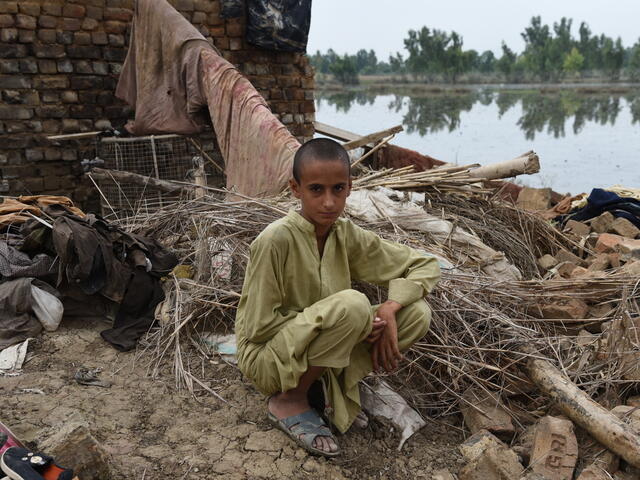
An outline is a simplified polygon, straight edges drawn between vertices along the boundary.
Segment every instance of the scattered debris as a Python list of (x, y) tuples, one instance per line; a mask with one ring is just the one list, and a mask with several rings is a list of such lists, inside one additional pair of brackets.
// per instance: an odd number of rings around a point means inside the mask
[(361, 384), (360, 391), (362, 406), (370, 415), (383, 417), (389, 420), (398, 427), (401, 434), (400, 441), (397, 449), (400, 451), (407, 440), (416, 432), (426, 425), (426, 423), (419, 413), (409, 406), (406, 401), (385, 382), (380, 380), (371, 385)]
[(111, 387), (111, 382), (101, 380), (97, 378), (102, 369), (100, 368), (93, 369), (89, 369), (85, 367), (82, 367), (75, 373), (74, 378), (77, 383), (81, 385), (92, 386), (96, 386), (100, 387), (107, 388)]
[(30, 339), (26, 339), (21, 343), (6, 348), (0, 351), (0, 370), (4, 373), (14, 372), (21, 369), (26, 357), (28, 346)]
[(55, 458), (57, 462), (73, 469), (75, 474), (83, 480), (103, 480), (112, 478), (109, 464), (110, 460), (107, 453), (91, 433), (86, 422), (78, 415), (74, 415), (61, 424), (52, 428), (52, 434), (38, 443), (39, 449), (46, 452)]
[(510, 414), (504, 409), (500, 400), (495, 394), (471, 388), (464, 393), (460, 407), (466, 425), (472, 433), (483, 431), (488, 431), (500, 438), (507, 441), (511, 439), (516, 431)]

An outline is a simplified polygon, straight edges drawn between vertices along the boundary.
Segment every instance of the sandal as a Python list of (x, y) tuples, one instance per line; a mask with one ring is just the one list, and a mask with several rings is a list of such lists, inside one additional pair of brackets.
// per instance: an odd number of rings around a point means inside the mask
[(288, 417), (283, 419), (279, 419), (269, 411), (268, 418), (271, 423), (285, 433), (299, 445), (310, 453), (327, 457), (337, 457), (341, 452), (339, 448), (336, 452), (327, 452), (313, 446), (314, 440), (318, 437), (329, 437), (337, 444), (335, 438), (325, 423), (315, 410), (312, 409), (300, 414)]

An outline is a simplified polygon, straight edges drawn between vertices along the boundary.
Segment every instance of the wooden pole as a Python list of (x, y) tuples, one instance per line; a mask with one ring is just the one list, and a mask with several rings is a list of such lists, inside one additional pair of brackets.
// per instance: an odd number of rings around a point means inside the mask
[(515, 177), (522, 174), (529, 174), (538, 173), (540, 170), (539, 157), (535, 152), (531, 151), (511, 160), (491, 164), (470, 170), (469, 175), (474, 177), (483, 178), (487, 180), (491, 180)]
[(351, 166), (352, 168), (358, 165), (375, 152), (384, 146), (391, 140), (395, 137), (395, 134), (392, 134), (377, 145), (368, 152), (355, 161)]
[(609, 450), (618, 455), (634, 467), (640, 468), (640, 435), (616, 416), (594, 401), (548, 361), (537, 358), (530, 358), (527, 363), (528, 376), (545, 395), (552, 399), (563, 412), (574, 422), (583, 428), (596, 440)]
[(170, 181), (162, 180), (130, 172), (115, 170), (110, 170), (94, 167), (89, 174), (95, 179), (102, 180), (116, 180), (122, 183), (134, 184), (170, 193), (185, 191), (191, 191), (194, 187), (178, 184)]
[(346, 150), (350, 150), (361, 147), (373, 142), (376, 142), (386, 137), (397, 133), (403, 130), (402, 125), (398, 125), (391, 128), (364, 136), (356, 140), (350, 141), (342, 145)]

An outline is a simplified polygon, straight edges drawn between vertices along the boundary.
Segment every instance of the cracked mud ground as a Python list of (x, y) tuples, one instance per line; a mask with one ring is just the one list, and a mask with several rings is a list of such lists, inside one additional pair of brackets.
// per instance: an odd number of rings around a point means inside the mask
[[(383, 421), (372, 421), (366, 430), (352, 430), (338, 439), (344, 454), (337, 459), (328, 460), (308, 455), (266, 422), (264, 397), (255, 391), (233, 366), (208, 364), (204, 371), (208, 384), (218, 390), (228, 405), (205, 393), (196, 399), (184, 391), (177, 391), (169, 365), (156, 380), (148, 378), (148, 359), (143, 355), (118, 352), (102, 340), (98, 333), (104, 326), (64, 323), (57, 332), (42, 335), (28, 346), (31, 358), (24, 366), (22, 376), (0, 377), (1, 418), (31, 447), (37, 448), (38, 441), (74, 415), (84, 417), (95, 437), (111, 455), (114, 479), (223, 479), (283, 478), (290, 479), (324, 478), (331, 479), (354, 478), (398, 479), (417, 478), (432, 479), (434, 473), (444, 468), (455, 474), (462, 464), (456, 447), (462, 439), (455, 429), (433, 421), (407, 442), (401, 452), (396, 451), (398, 438)], [(110, 388), (78, 385), (72, 378), (79, 367), (102, 368), (100, 378), (114, 383)]]

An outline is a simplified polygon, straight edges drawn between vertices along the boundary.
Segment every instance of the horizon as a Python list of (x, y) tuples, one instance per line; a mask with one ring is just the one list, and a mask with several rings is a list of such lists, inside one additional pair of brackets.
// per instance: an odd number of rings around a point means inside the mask
[[(604, 34), (615, 39), (620, 37), (625, 48), (630, 47), (640, 39), (640, 32), (634, 19), (640, 18), (640, 3), (632, 0), (619, 0), (614, 9), (602, 4), (581, 2), (577, 0), (566, 0), (561, 3), (549, 0), (540, 0), (534, 7), (524, 2), (503, 2), (496, 0), (488, 0), (482, 4), (466, 1), (452, 2), (432, 8), (425, 20), (414, 20), (417, 15), (430, 9), (426, 2), (417, 0), (405, 0), (401, 3), (407, 8), (398, 9), (398, 3), (391, 4), (388, 0), (368, 0), (369, 12), (385, 12), (381, 15), (371, 14), (367, 17), (362, 16), (363, 1), (339, 2), (334, 0), (313, 1), (307, 55), (314, 55), (318, 50), (325, 54), (330, 47), (339, 55), (354, 54), (360, 49), (373, 50), (379, 61), (388, 61), (389, 55), (398, 52), (406, 54), (403, 41), (410, 29), (418, 30), (425, 26), (431, 29), (458, 32), (463, 38), (463, 49), (481, 52), (490, 50), (500, 57), (502, 40), (518, 54), (524, 50), (524, 41), (520, 35), (529, 24), (532, 17), (540, 15), (543, 24), (552, 25), (563, 17), (573, 20), (572, 33), (575, 39), (581, 22), (587, 23), (593, 34)], [(513, 19), (500, 29), (479, 27), (485, 17), (503, 25), (505, 17)], [(502, 12), (501, 19), (496, 19), (495, 14), (498, 4)], [(460, 16), (459, 11), (463, 6), (470, 15)], [(389, 7), (384, 11), (371, 5), (385, 5)], [(381, 29), (385, 31), (386, 35), (380, 34)]]

